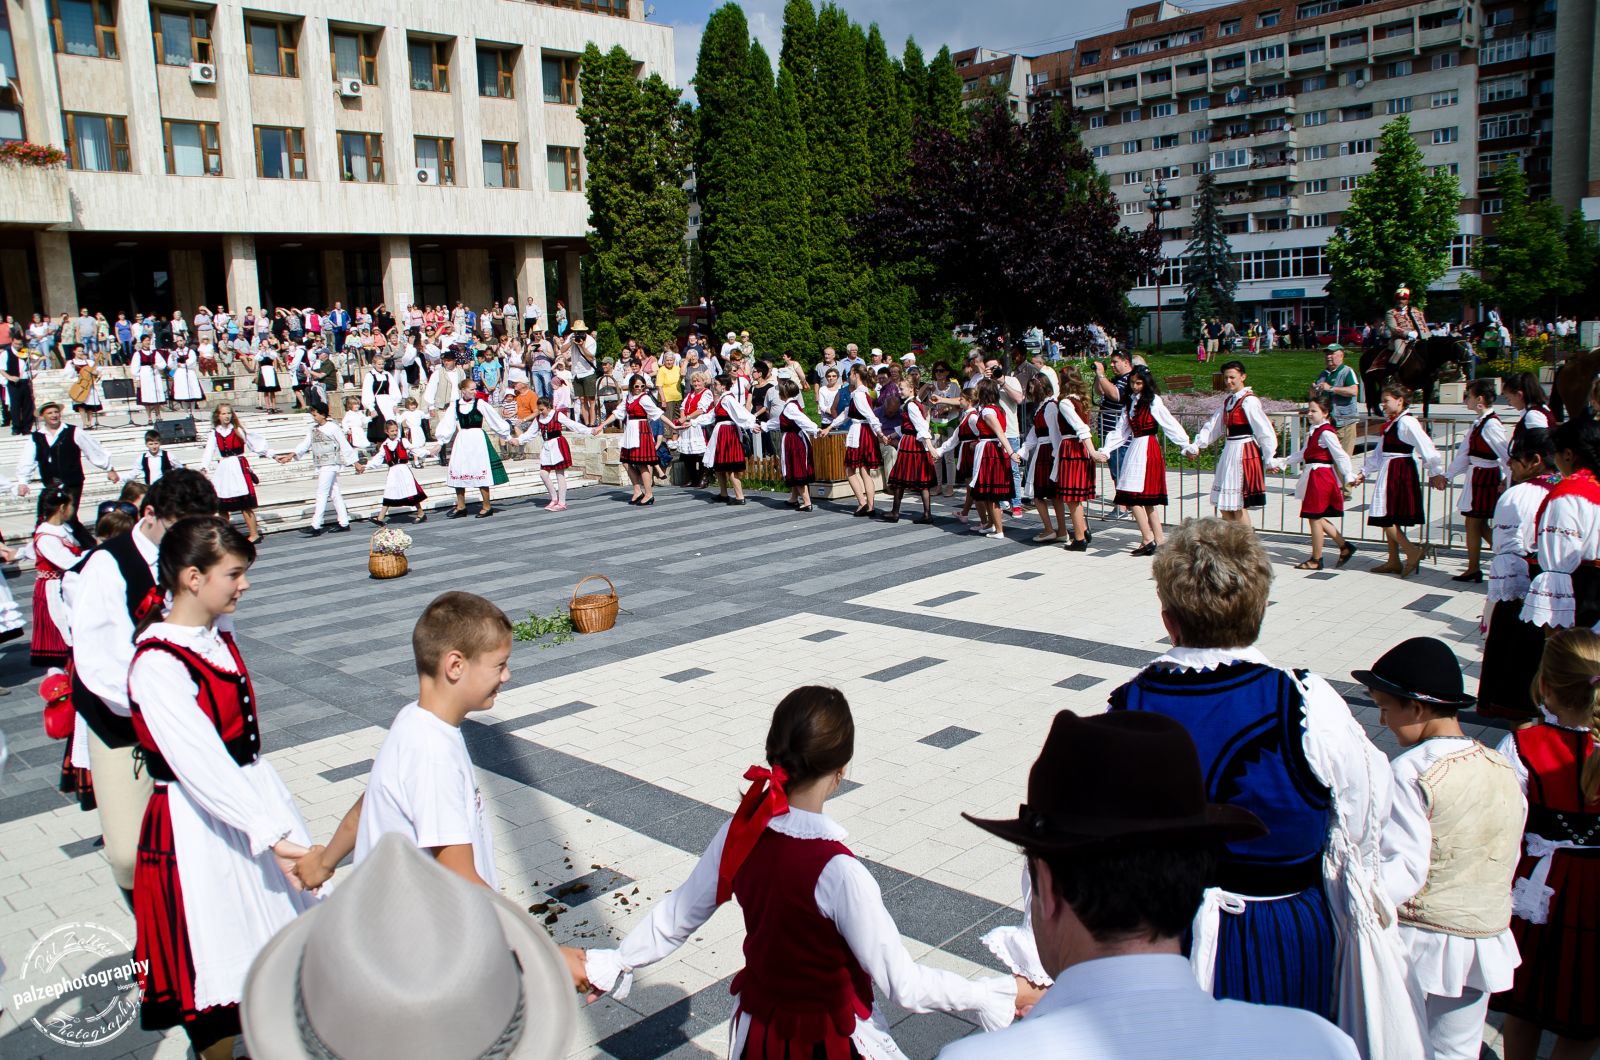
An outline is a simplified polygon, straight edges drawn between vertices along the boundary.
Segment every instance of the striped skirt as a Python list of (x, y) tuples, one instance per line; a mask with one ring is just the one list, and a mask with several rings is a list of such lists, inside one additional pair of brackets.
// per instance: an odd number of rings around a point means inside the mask
[(865, 469), (882, 469), (882, 460), (876, 437), (867, 427), (863, 426), (857, 432), (856, 444), (847, 448), (845, 456), (845, 465), (848, 472)]
[(745, 453), (738, 429), (732, 422), (718, 423), (713, 429), (715, 435), (714, 446), (711, 452), (712, 460), (709, 466), (715, 471), (743, 473), (746, 463)]
[(1011, 502), (1015, 496), (1010, 463), (999, 440), (989, 439), (978, 443), (980, 451), (976, 457), (977, 464), (975, 477), (972, 484), (972, 496), (978, 500), (992, 502)]
[(1243, 914), (1222, 914), (1212, 993), (1218, 998), (1304, 1009), (1331, 1021), (1335, 1015), (1335, 935), (1331, 911), (1320, 885), (1283, 898), (1247, 901)]
[(926, 490), (934, 486), (936, 482), (934, 463), (922, 441), (914, 436), (901, 434), (897, 448), (897, 457), (889, 475), (888, 484), (891, 488), (903, 488), (915, 490)]
[(1087, 501), (1095, 498), (1096, 492), (1094, 464), (1084, 444), (1076, 438), (1062, 439), (1057, 468), (1057, 491), (1061, 500), (1071, 503)]
[(1384, 470), (1385, 510), (1383, 515), (1369, 517), (1369, 525), (1381, 527), (1407, 527), (1422, 523), (1423, 500), (1419, 475), (1415, 459), (1391, 459)]
[[(1562, 1036), (1580, 1039), (1600, 1037), (1600, 850), (1592, 848), (1581, 851), (1556, 851), (1546, 883), (1553, 890), (1547, 922), (1541, 926), (1513, 916), (1510, 927), (1523, 961), (1516, 970), (1512, 989), (1491, 997), (1491, 1009), (1519, 1017)], [(1527, 878), (1537, 860), (1524, 857), (1518, 869), (1518, 879)]]
[(810, 484), (815, 481), (811, 444), (804, 434), (799, 432), (783, 432), (781, 443), (781, 455), (785, 485), (792, 487)]
[(41, 668), (65, 666), (68, 654), (68, 646), (52, 618), (49, 606), (48, 593), (53, 582), (60, 585), (57, 579), (36, 576), (33, 588), (32, 615), (33, 622), (30, 657), (31, 665)]

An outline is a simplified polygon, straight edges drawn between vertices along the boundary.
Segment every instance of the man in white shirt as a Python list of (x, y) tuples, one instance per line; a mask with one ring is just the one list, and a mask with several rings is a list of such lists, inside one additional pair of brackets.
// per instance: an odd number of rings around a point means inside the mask
[(535, 302), (532, 296), (529, 296), (523, 310), (523, 335), (527, 336), (537, 330), (539, 322), (543, 315), (542, 310)]
[(598, 423), (597, 408), (598, 384), (596, 372), (596, 344), (582, 319), (577, 319), (571, 326), (571, 340), (570, 354), (573, 392), (578, 404), (580, 422), (591, 426)]
[[(944, 1048), (942, 1060), (1037, 1057), (1053, 1060), (1281, 1060), (1355, 1060), (1358, 1054), (1350, 1037), (1317, 1015), (1295, 1009), (1218, 1000), (1201, 988), (1183, 952), (1183, 937), (1199, 909), (1221, 845), (1263, 836), (1267, 829), (1255, 815), (1240, 807), (1209, 803), (1198, 754), (1184, 726), (1169, 717), (1145, 712), (1115, 712), (1087, 718), (1061, 711), (1029, 776), (1027, 798), (1015, 820), (967, 820), (1021, 848), (1027, 861), (1027, 916), (1021, 929), (999, 928), (984, 940), (1018, 966), (1012, 970), (1036, 983), (1054, 980), (1021, 1020), (1003, 1030), (967, 1037)], [(1029, 932), (1038, 954), (1036, 967), (1026, 967), (1004, 937), (1007, 932)], [(1019, 990), (1019, 1010), (1031, 1001)]]
[(456, 398), (461, 380), (466, 373), (458, 366), (457, 356), (454, 350), (448, 350), (441, 355), (440, 366), (432, 371), (425, 388), (423, 405), (430, 411), (442, 410)]

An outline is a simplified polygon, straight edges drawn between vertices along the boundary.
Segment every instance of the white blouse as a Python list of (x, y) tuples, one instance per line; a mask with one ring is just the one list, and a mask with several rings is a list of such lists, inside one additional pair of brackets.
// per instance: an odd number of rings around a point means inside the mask
[(1575, 494), (1567, 494), (1550, 501), (1539, 524), (1535, 541), (1540, 573), (1531, 580), (1521, 615), (1523, 621), (1536, 625), (1557, 628), (1572, 627), (1576, 618), (1576, 606), (1571, 574), (1580, 564), (1600, 558), (1600, 507)]
[(1491, 526), (1492, 553), (1487, 590), (1487, 603), (1524, 599), (1529, 588), (1530, 574), (1526, 558), (1535, 552), (1536, 518), (1539, 507), (1549, 495), (1549, 488), (1537, 482), (1528, 481), (1512, 485), (1503, 492), (1496, 505)]
[(1269, 458), (1276, 452), (1277, 438), (1270, 421), (1267, 417), (1259, 398), (1246, 388), (1237, 395), (1231, 395), (1207, 421), (1189, 446), (1184, 449), (1185, 455), (1193, 456), (1226, 435), (1226, 416), (1235, 407), (1242, 405), (1253, 436), (1264, 454)]

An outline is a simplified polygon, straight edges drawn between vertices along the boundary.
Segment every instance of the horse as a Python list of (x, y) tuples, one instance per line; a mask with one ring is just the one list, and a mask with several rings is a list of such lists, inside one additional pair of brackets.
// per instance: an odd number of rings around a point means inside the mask
[(1600, 373), (1600, 347), (1570, 354), (1556, 370), (1550, 396), (1552, 409), (1559, 418), (1576, 416), (1588, 405), (1590, 392), (1596, 378)]
[(1444, 336), (1428, 335), (1413, 341), (1410, 354), (1399, 367), (1398, 372), (1390, 366), (1374, 369), (1373, 364), (1388, 347), (1367, 350), (1360, 356), (1359, 369), (1367, 397), (1369, 409), (1376, 411), (1378, 396), (1386, 382), (1393, 378), (1413, 392), (1419, 390), (1423, 393), (1423, 418), (1427, 419), (1432, 389), (1440, 368), (1447, 363), (1470, 364), (1472, 350), (1465, 340)]

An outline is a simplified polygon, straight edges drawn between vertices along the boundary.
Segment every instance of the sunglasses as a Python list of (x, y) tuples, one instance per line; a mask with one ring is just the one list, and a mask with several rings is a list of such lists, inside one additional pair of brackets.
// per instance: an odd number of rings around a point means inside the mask
[(129, 502), (117, 500), (108, 500), (100, 503), (97, 509), (97, 520), (113, 512), (120, 512), (134, 518), (138, 518), (139, 513), (137, 507)]

